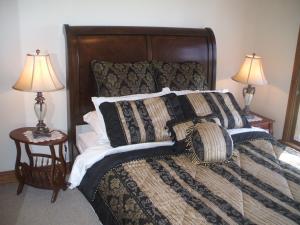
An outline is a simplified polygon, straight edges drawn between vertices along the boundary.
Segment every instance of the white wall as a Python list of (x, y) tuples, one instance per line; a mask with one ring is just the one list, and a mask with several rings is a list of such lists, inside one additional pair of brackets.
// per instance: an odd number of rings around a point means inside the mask
[(15, 155), (16, 149), (15, 151), (13, 143), (9, 138), (9, 131), (13, 128), (23, 126), (26, 124), (25, 98), (23, 94), (24, 93), (12, 91), (11, 87), (13, 83), (18, 76), (18, 74), (22, 67), (22, 58), (20, 38), (20, 29), (19, 22), (18, 3), (15, 1), (0, 1), (0, 25), (1, 29), (0, 40), (0, 75), (1, 79), (0, 86), (0, 156), (0, 171), (6, 170), (10, 170), (14, 168)]
[(253, 34), (254, 44), (254, 50), (262, 56), (264, 60), (264, 71), (269, 82), (269, 85), (257, 88), (257, 93), (253, 105), (254, 112), (255, 111), (261, 112), (263, 115), (267, 115), (271, 118), (275, 119), (274, 130), (274, 135), (279, 138), (281, 138), (283, 129), (289, 93), (290, 84), (292, 75), (295, 54), (298, 35), (300, 22), (300, 0), (288, 0), (290, 1), (279, 0), (271, 1), (259, 1), (260, 3), (256, 10), (256, 25), (255, 34)]
[[(33, 109), (34, 93), (22, 93), (10, 89), (17, 79), (22, 68), (26, 53), (31, 52), (38, 48), (46, 50), (51, 54), (52, 60), (61, 80), (65, 84), (65, 42), (63, 32), (63, 24), (78, 25), (105, 25), (195, 27), (210, 27), (214, 30), (217, 42), (217, 88), (228, 88), (237, 95), (238, 99), (242, 98), (240, 93), (242, 86), (229, 79), (239, 68), (245, 55), (254, 51), (266, 58), (264, 66), (270, 85), (265, 88), (259, 88), (252, 107), (257, 111), (273, 117), (278, 121), (275, 127), (279, 129), (275, 134), (280, 138), (284, 116), (296, 42), (297, 31), (300, 19), (300, 0), (257, 0), (253, 1), (241, 0), (166, 0), (162, 1), (124, 0), (91, 0), (87, 1), (55, 0), (48, 1), (30, 0), (0, 0), (0, 26), (2, 32), (0, 36), (0, 72), (1, 76), (0, 93), (1, 114), (0, 145), (0, 171), (10, 170), (14, 168), (15, 148), (12, 141), (8, 137), (9, 131), (22, 125), (33, 126), (37, 123)], [(46, 118), (47, 125), (66, 131), (67, 127), (66, 103), (66, 91), (59, 91), (45, 95), (49, 108)], [(264, 106), (267, 100), (275, 110)], [(275, 92), (279, 99), (271, 99)]]

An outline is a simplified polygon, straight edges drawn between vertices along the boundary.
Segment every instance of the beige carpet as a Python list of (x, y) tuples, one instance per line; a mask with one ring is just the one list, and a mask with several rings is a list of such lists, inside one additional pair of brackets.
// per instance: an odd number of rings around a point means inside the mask
[(50, 201), (52, 192), (48, 190), (43, 190), (30, 187), (25, 185), (22, 193), (18, 197), (16, 194), (17, 184), (6, 184), (4, 185), (0, 185), (0, 225), (101, 225), (99, 220), (92, 207), (81, 193), (77, 189), (73, 190), (60, 191), (58, 196), (56, 202), (51, 204)]

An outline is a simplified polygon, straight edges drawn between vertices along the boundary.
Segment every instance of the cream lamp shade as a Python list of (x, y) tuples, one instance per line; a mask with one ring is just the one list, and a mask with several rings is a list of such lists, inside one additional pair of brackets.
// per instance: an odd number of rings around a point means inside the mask
[(261, 57), (257, 56), (255, 54), (251, 55), (246, 55), (245, 60), (238, 73), (234, 76), (231, 78), (234, 80), (241, 83), (253, 85), (263, 85), (267, 84), (267, 81), (264, 75), (262, 64), (262, 60)]
[(51, 133), (44, 122), (45, 114), (46, 116), (47, 107), (42, 92), (46, 92), (59, 90), (64, 88), (63, 84), (59, 81), (57, 77), (51, 64), (50, 57), (47, 53), (44, 55), (40, 54), (40, 50), (36, 50), (36, 55), (27, 54), (25, 64), (22, 72), (19, 78), (13, 87), (14, 89), (22, 91), (33, 92), (37, 93), (36, 99), (35, 97), (36, 103), (34, 104), (34, 108), (38, 121), (38, 123), (33, 131), (33, 138), (46, 137), (50, 137)]
[(267, 84), (267, 81), (264, 75), (262, 64), (262, 59), (254, 53), (251, 55), (246, 55), (245, 60), (241, 67), (239, 71), (236, 75), (232, 77), (232, 79), (238, 82), (245, 84), (248, 86), (243, 88), (243, 95), (245, 104), (244, 111), (245, 116), (246, 114), (247, 119), (253, 119), (254, 117), (250, 110), (250, 105), (254, 96), (255, 92), (255, 87), (251, 85), (263, 85)]
[(37, 55), (27, 54), (26, 59), (25, 65), (21, 74), (19, 78), (13, 87), (14, 89), (22, 91), (35, 92), (47, 92), (52, 91), (59, 90), (64, 88), (63, 84), (59, 81), (55, 73), (50, 61), (50, 56), (47, 54), (43, 55), (39, 54), (39, 50), (37, 50)]

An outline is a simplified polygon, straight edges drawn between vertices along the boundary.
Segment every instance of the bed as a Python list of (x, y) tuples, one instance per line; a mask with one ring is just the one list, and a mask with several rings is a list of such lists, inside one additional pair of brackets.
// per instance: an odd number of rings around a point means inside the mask
[(130, 62), (158, 60), (169, 62), (185, 62), (190, 61), (202, 63), (207, 89), (214, 90), (216, 78), (216, 51), (214, 34), (211, 29), (124, 27), (105, 27), (71, 26), (65, 25), (67, 45), (67, 69), (69, 149), (74, 153), (78, 148), (81, 153), (76, 159), (72, 171), (70, 180), (72, 189), (77, 186), (91, 204), (104, 225), (131, 224), (178, 224), (182, 225), (195, 224), (300, 224), (300, 154), (294, 150), (280, 144), (269, 134), (259, 129), (252, 128), (228, 129), (233, 141), (236, 154), (231, 163), (215, 164), (204, 166), (192, 163), (184, 150), (174, 146), (173, 141), (165, 141), (156, 145), (145, 143), (112, 148), (109, 144), (100, 146), (83, 121), (83, 115), (94, 109), (90, 98), (97, 95), (97, 88), (91, 72), (90, 63), (94, 58), (112, 62)]

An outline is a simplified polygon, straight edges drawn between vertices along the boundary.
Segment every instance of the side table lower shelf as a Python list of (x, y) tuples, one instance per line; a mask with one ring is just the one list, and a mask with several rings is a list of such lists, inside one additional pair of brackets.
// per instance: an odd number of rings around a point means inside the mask
[(28, 165), (28, 164), (23, 162), (19, 164), (15, 171), (19, 181), (19, 185), (17, 190), (17, 194), (20, 194), (22, 192), (24, 184), (26, 184), (38, 188), (54, 190), (53, 191), (51, 202), (54, 202), (56, 199), (60, 188), (61, 189), (66, 190), (67, 186), (66, 181), (65, 183), (66, 169), (58, 159), (55, 165), (48, 164), (52, 158), (46, 155), (38, 157), (42, 159), (41, 165), (36, 164), (32, 166)]
[[(15, 130), (10, 133), (10, 137), (15, 141), (17, 152), (15, 167), (16, 176), (19, 182), (19, 185), (17, 190), (17, 194), (21, 193), (25, 184), (38, 188), (47, 189), (53, 190), (51, 201), (52, 203), (56, 201), (57, 196), (60, 189), (66, 190), (67, 184), (65, 180), (67, 171), (66, 167), (66, 163), (63, 154), (63, 146), (67, 139), (67, 135), (61, 132), (62, 136), (61, 138), (54, 140), (32, 143), (24, 136), (24, 132), (35, 128), (20, 128)], [(32, 153), (30, 145), (36, 145), (41, 146), (48, 147), (50, 151), (50, 154)], [(21, 162), (21, 157), (22, 149), (21, 144), (24, 144), (24, 148), (26, 152), (29, 162)], [(57, 149), (54, 147), (57, 146)]]

